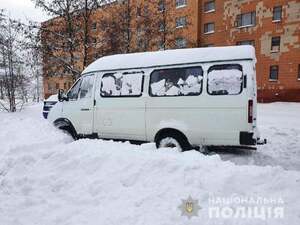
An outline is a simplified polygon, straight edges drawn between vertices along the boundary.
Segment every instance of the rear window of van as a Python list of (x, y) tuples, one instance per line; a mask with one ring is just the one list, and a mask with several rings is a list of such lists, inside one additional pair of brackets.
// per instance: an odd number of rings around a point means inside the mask
[(243, 89), (243, 75), (242, 66), (238, 64), (227, 64), (223, 65), (216, 65), (209, 68), (208, 73), (207, 80), (208, 78), (207, 86), (207, 90), (208, 94), (213, 95), (237, 95), (241, 93)]

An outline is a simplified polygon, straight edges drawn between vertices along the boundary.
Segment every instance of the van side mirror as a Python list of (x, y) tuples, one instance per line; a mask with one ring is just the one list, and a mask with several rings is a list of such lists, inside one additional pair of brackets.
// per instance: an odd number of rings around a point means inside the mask
[(58, 99), (60, 102), (67, 101), (69, 100), (67, 95), (65, 94), (63, 89), (59, 89), (58, 94)]

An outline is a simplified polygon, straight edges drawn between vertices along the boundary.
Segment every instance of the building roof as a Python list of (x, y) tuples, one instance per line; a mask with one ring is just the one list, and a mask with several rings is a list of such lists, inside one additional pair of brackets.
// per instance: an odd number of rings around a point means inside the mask
[(215, 47), (197, 48), (183, 49), (149, 52), (140, 53), (122, 54), (103, 57), (97, 60), (88, 66), (83, 72), (83, 74), (98, 71), (104, 71), (125, 69), (142, 68), (147, 68), (168, 65), (184, 64), (201, 62), (220, 61), (225, 61), (243, 59), (249, 59), (256, 60), (255, 53), (255, 49), (251, 46), (231, 46), (227, 47)]

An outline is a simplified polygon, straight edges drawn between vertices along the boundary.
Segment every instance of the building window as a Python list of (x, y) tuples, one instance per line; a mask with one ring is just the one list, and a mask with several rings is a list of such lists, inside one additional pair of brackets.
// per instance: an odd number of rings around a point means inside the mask
[(148, 5), (144, 6), (142, 13), (145, 15), (143, 16), (148, 16), (150, 13), (149, 7), (147, 6)]
[(277, 6), (273, 8), (273, 20), (274, 22), (279, 21), (281, 21), (282, 17), (282, 6)]
[(239, 41), (238, 40), (237, 45), (250, 45), (255, 46), (255, 41), (253, 40), (246, 40), (242, 41)]
[(298, 66), (298, 80), (300, 80), (300, 63)]
[(65, 81), (64, 86), (64, 90), (67, 90), (67, 83)]
[(93, 23), (92, 26), (92, 30), (96, 30), (97, 28), (97, 23)]
[(187, 4), (187, 0), (176, 0), (176, 8), (178, 8), (185, 7)]
[(74, 61), (77, 62), (81, 60), (79, 59), (81, 59), (79, 55), (74, 55)]
[(272, 37), (271, 46), (271, 52), (279, 52), (280, 50), (280, 37)]
[(249, 13), (241, 14), (237, 16), (236, 25), (238, 27), (255, 26), (256, 22), (256, 14), (255, 12), (251, 12)]
[(165, 23), (163, 22), (162, 21), (159, 25), (159, 30), (160, 32), (164, 32), (165, 30)]
[(94, 59), (97, 60), (99, 57), (100, 59), (100, 54), (99, 53), (95, 53), (94, 55)]
[(165, 42), (163, 41), (159, 41), (158, 48), (160, 50), (165, 50)]
[(142, 13), (141, 12), (141, 7), (137, 7), (137, 11), (135, 12), (137, 12), (137, 16), (140, 17)]
[(185, 48), (187, 46), (187, 42), (186, 39), (182, 38), (178, 38), (174, 41), (176, 42), (176, 47), (179, 48)]
[(137, 36), (139, 37), (143, 34), (143, 30), (139, 25), (136, 30), (137, 30)]
[(176, 28), (178, 28), (185, 27), (187, 24), (187, 18), (185, 17), (178, 17), (180, 18), (176, 18)]
[(93, 46), (96, 46), (97, 42), (97, 39), (96, 38), (92, 38), (92, 42)]
[(139, 39), (137, 42), (137, 43), (139, 50), (143, 50), (147, 49), (147, 47), (145, 41), (143, 39)]
[(56, 89), (57, 91), (60, 87), (59, 83), (56, 83)]
[(215, 26), (214, 23), (207, 23), (205, 24), (204, 25), (204, 33), (207, 34), (214, 33)]
[(215, 10), (215, 1), (207, 1), (209, 2), (205, 2), (204, 5), (204, 11), (205, 13), (214, 12)]
[(165, 4), (163, 0), (161, 0), (160, 2), (159, 0), (158, 7), (159, 12), (164, 12), (165, 10)]
[(52, 87), (51, 83), (48, 83), (48, 91), (51, 92), (53, 91), (53, 87)]
[(270, 69), (269, 80), (273, 81), (277, 81), (278, 80), (279, 66), (277, 65), (272, 65), (271, 67), (270, 65)]

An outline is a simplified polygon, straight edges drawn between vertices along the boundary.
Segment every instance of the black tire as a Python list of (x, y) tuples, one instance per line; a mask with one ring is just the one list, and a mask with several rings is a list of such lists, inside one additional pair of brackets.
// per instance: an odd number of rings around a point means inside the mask
[(71, 136), (74, 140), (78, 140), (77, 134), (76, 133), (71, 127), (67, 126), (62, 126), (64, 127), (59, 127), (59, 129), (63, 131), (65, 133)]
[[(186, 137), (182, 134), (178, 132), (165, 132), (167, 133), (163, 133), (160, 135), (158, 137), (155, 141), (156, 145), (157, 148), (166, 147), (177, 147), (179, 151), (187, 151), (192, 149)], [(174, 142), (172, 144), (172, 140), (176, 140), (176, 141), (179, 145), (181, 149), (178, 148)]]
[(54, 126), (59, 129), (63, 131), (65, 133), (71, 136), (74, 140), (78, 140), (78, 136), (76, 131), (72, 125), (73, 124), (70, 124), (63, 120), (58, 120), (54, 122)]

